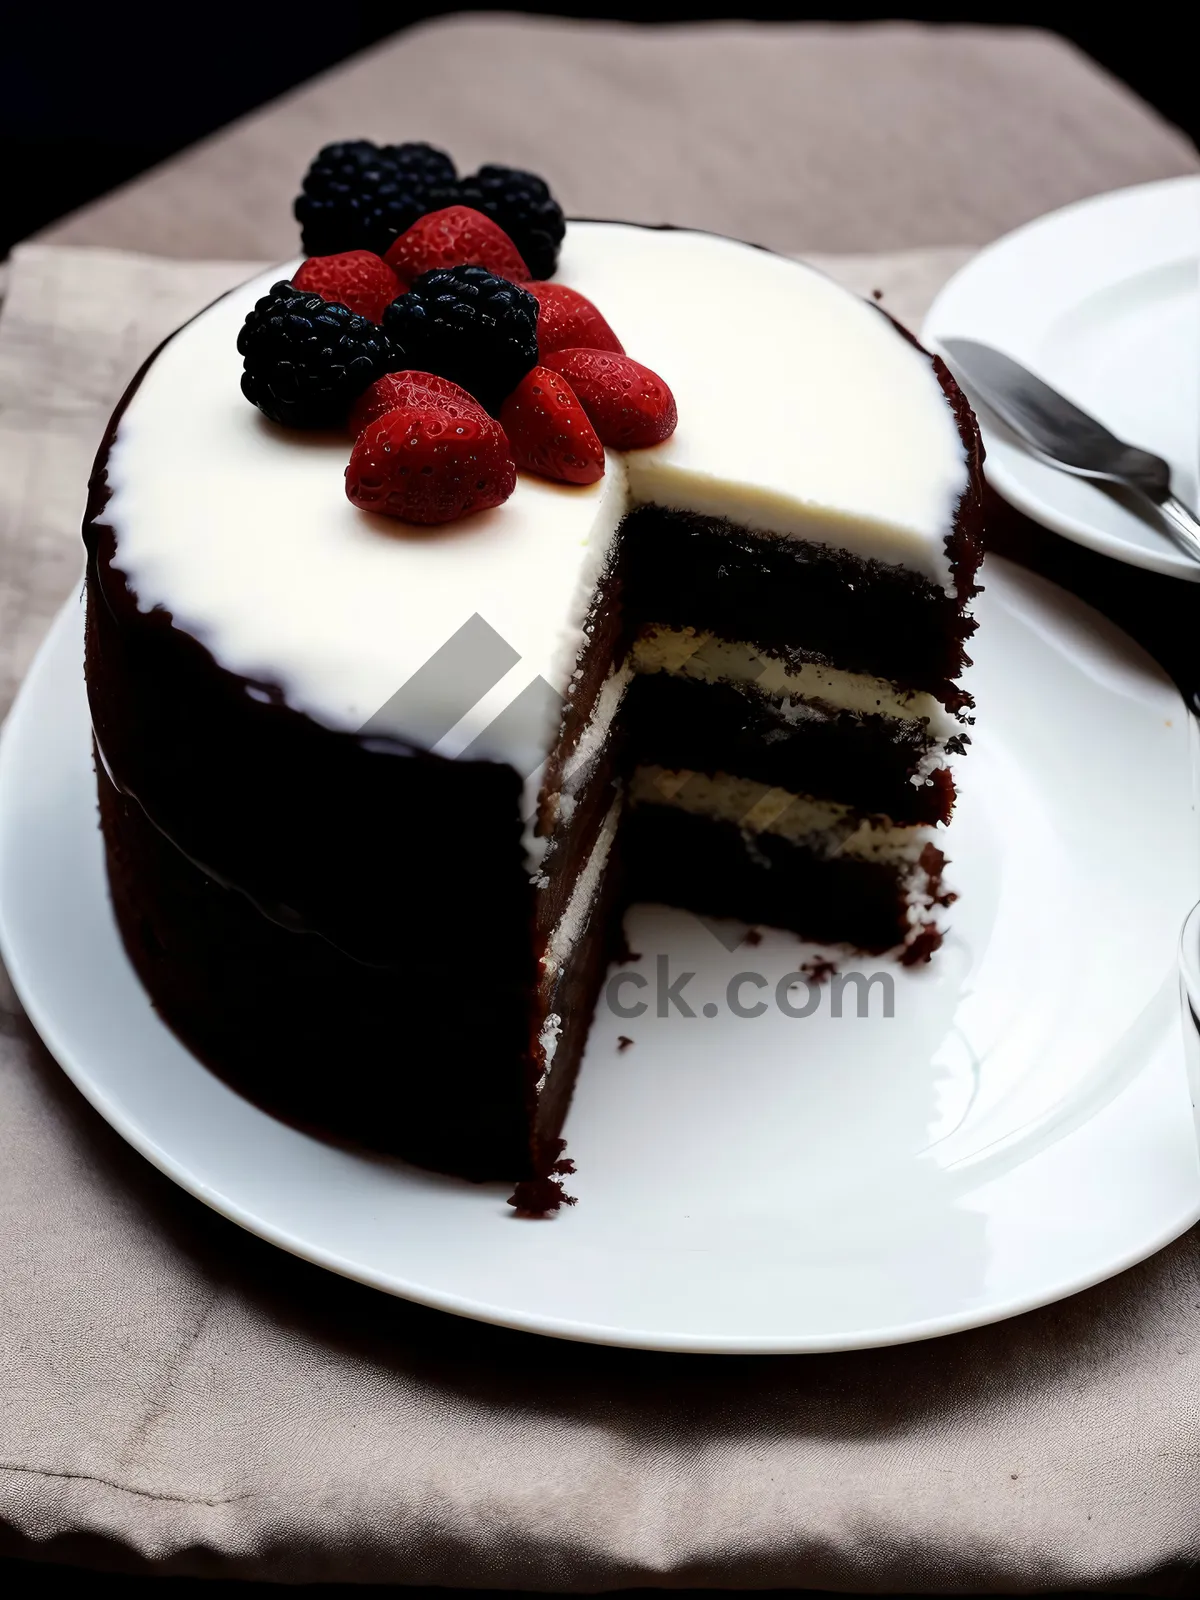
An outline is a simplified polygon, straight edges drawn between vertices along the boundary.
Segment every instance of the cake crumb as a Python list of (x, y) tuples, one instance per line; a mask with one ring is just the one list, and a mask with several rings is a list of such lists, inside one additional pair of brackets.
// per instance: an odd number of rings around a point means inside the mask
[(917, 934), (905, 947), (900, 956), (901, 963), (906, 966), (929, 963), (934, 953), (943, 943), (943, 935), (934, 923), (925, 923)]
[[(553, 1151), (558, 1157), (545, 1173), (530, 1179), (518, 1181), (506, 1203), (514, 1208), (516, 1216), (523, 1219), (542, 1220), (549, 1219), (564, 1206), (575, 1206), (577, 1198), (565, 1193), (561, 1178), (576, 1171), (575, 1162), (564, 1155), (565, 1141), (558, 1139)], [(541, 1158), (545, 1160), (550, 1151)]]
[(872, 297), (877, 302), (882, 300), (884, 296), (884, 291), (878, 288), (872, 289)]
[(800, 965), (799, 970), (802, 976), (810, 982), (822, 985), (839, 972), (837, 964), (821, 956), (814, 956)]
[(744, 943), (751, 946), (759, 946), (762, 942), (762, 933), (756, 928), (750, 928), (747, 932), (744, 938)]
[(529, 1220), (548, 1220), (564, 1205), (575, 1206), (576, 1198), (565, 1193), (559, 1178), (551, 1176), (519, 1181), (506, 1203), (515, 1209), (516, 1217)]
[(617, 1045), (618, 1053), (623, 1053), (633, 1045), (634, 1041), (631, 1037), (623, 1035), (618, 1036)]

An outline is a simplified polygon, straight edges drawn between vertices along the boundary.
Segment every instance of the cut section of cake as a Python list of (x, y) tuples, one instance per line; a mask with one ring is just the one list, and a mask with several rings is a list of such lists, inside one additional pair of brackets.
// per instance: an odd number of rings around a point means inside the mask
[(632, 355), (671, 386), (679, 425), (654, 447), (608, 453), (598, 481), (564, 486), (523, 471), (505, 502), (441, 527), (414, 527), (357, 509), (345, 496), (345, 434), (294, 433), (265, 420), (239, 393), (238, 329), (280, 270), (228, 295), (166, 342), (134, 381), (100, 451), (88, 514), (88, 679), (110, 882), (125, 944), (162, 1016), (207, 1062), (283, 1116), (473, 1178), (542, 1179), (552, 1172), (593, 1009), (630, 899), (646, 898), (917, 960), (934, 948), (954, 756), (966, 743), (971, 701), (961, 684), (981, 542), (980, 451), (975, 423), (947, 372), (881, 312), (805, 266), (711, 234), (571, 222), (555, 281), (586, 296)]

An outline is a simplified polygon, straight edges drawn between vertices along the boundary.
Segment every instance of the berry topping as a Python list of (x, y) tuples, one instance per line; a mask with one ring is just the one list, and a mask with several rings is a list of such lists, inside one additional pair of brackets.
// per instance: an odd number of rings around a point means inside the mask
[(281, 280), (247, 314), (236, 345), (245, 362), (241, 390), (270, 420), (293, 427), (333, 427), (343, 424), (351, 405), (361, 392), (385, 372), (404, 364), (403, 351), (376, 325), (341, 304), (327, 302), (320, 296)]
[(619, 450), (642, 448), (661, 442), (672, 434), (677, 424), (676, 402), (665, 382), (653, 371), (628, 357), (603, 350), (580, 348), (554, 352), (543, 357), (543, 364), (567, 379), (603, 444)]
[(440, 268), (464, 265), (482, 265), (495, 275), (516, 282), (528, 281), (529, 272), (514, 244), (498, 225), (485, 215), (467, 206), (455, 205), (425, 215), (413, 224), (387, 251), (387, 263), (405, 287), (423, 273)]
[(325, 300), (342, 304), (361, 316), (378, 324), (384, 310), (401, 290), (396, 274), (378, 255), (366, 250), (354, 250), (328, 256), (313, 256), (304, 262), (292, 280), (295, 288), (318, 295)]
[(350, 429), (356, 437), (369, 424), (390, 411), (405, 407), (437, 409), (455, 417), (467, 414), (488, 415), (477, 401), (458, 385), (437, 375), (418, 371), (405, 370), (387, 373), (370, 386), (354, 405), (349, 418)]
[(453, 417), (438, 409), (414, 406), (393, 410), (371, 423), (357, 439), (346, 473), (346, 496), (360, 509), (423, 525), (441, 524), (504, 503), (516, 485), (516, 469), (506, 436), (498, 423), (481, 410), (472, 416)]
[(455, 166), (448, 155), (424, 143), (378, 146), (368, 140), (354, 140), (324, 146), (309, 168), (293, 210), (302, 227), (303, 247), (308, 255), (326, 255), (364, 248), (383, 255), (393, 240), (436, 203), (433, 193), (455, 183)]
[(566, 231), (563, 211), (541, 178), (529, 172), (498, 165), (484, 165), (473, 175), (459, 181), (455, 188), (455, 198), (462, 204), (483, 212), (499, 225), (514, 243), (534, 279), (550, 278), (557, 266), (559, 249)]
[(545, 477), (574, 484), (590, 484), (605, 474), (604, 449), (576, 396), (564, 379), (545, 366), (536, 366), (527, 374), (504, 402), (500, 417), (518, 467)]
[(582, 294), (561, 284), (533, 282), (526, 286), (540, 304), (537, 330), (539, 358), (556, 351), (572, 348), (587, 348), (624, 354), (623, 346), (597, 308)]
[(494, 416), (505, 398), (537, 360), (536, 326), (538, 303), (526, 290), (477, 266), (460, 266), (423, 273), (384, 313), (384, 327), (406, 351), (411, 365), (451, 379), (474, 395)]

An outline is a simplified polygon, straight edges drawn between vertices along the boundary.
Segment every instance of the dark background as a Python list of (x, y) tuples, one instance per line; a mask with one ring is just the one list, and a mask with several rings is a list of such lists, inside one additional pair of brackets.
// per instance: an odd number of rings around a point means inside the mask
[[(7, 14), (0, 36), (0, 163), (6, 180), (0, 190), (0, 257), (12, 243), (309, 77), (415, 21), (461, 9), (510, 11), (655, 22), (720, 18), (856, 22), (896, 16), (877, 7), (775, 7), (635, 5), (630, 6), (354, 4), (353, 0), (297, 1), (275, 5), (217, 0), (192, 7), (60, 7), (28, 1)], [(907, 12), (912, 20), (1047, 27), (1067, 36), (1196, 139), (1200, 137), (1200, 92), (1182, 6), (1169, 11), (1143, 5), (1132, 12), (1123, 8), (1052, 8), (1037, 11), (1005, 6)], [(296, 170), (302, 172), (313, 152), (297, 150)]]

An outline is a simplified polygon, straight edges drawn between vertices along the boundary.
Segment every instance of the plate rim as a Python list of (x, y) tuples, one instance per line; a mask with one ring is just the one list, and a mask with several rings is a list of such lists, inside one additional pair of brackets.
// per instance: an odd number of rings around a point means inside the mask
[[(0, 949), (18, 999), (54, 1061), (102, 1118), (138, 1153), (178, 1186), (236, 1225), (288, 1253), (348, 1279), (436, 1310), (516, 1331), (582, 1343), (674, 1354), (719, 1355), (798, 1355), (846, 1352), (919, 1342), (993, 1324), (1070, 1297), (1120, 1274), (1164, 1248), (1200, 1220), (1200, 1191), (1184, 1213), (1172, 1217), (1149, 1237), (1095, 1269), (1089, 1268), (1043, 1292), (1011, 1296), (981, 1310), (969, 1308), (892, 1327), (832, 1336), (665, 1334), (527, 1312), (430, 1287), (345, 1258), (262, 1217), (202, 1180), (184, 1160), (172, 1158), (82, 1065), (41, 1002), (36, 981), (27, 977), (19, 943), (10, 930), (3, 857), (0, 853)], [(82, 639), (81, 598), (77, 590), (61, 607), (37, 651), (0, 732), (0, 803), (3, 797), (16, 741), (50, 659), (76, 636)], [(1180, 699), (1193, 739), (1196, 726)], [(1040, 579), (1051, 590), (1059, 587)]]
[[(921, 323), (920, 340), (935, 353), (944, 355), (937, 326), (946, 315), (946, 305), (970, 286), (974, 277), (1008, 254), (1077, 224), (1080, 218), (1150, 204), (1156, 199), (1168, 201), (1191, 190), (1194, 205), (1200, 205), (1200, 172), (1153, 180), (1085, 197), (1036, 217), (983, 246), (943, 284)], [(989, 453), (983, 470), (989, 483), (1009, 504), (1042, 526), (1082, 546), (1117, 561), (1162, 575), (1200, 583), (1200, 565), (1177, 552), (1165, 540), (1162, 551), (1128, 543), (1096, 529), (1092, 524), (1056, 508), (1025, 488), (996, 452)], [(981, 423), (985, 441), (992, 430)], [(1167, 264), (1164, 258), (1146, 266)], [(1114, 284), (1124, 280), (1119, 276), (1110, 281)]]

